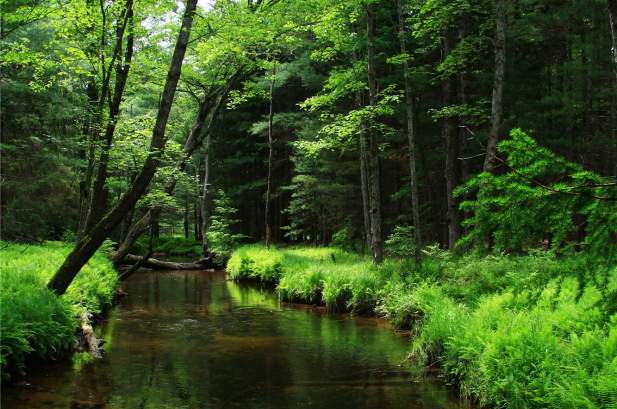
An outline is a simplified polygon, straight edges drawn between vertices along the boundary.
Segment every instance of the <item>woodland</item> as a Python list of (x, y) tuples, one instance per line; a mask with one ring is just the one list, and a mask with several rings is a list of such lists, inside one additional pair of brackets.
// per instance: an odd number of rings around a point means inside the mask
[(613, 408), (617, 403), (617, 0), (139, 0), (1, 0), (1, 165), (0, 346), (3, 382), (29, 373), (29, 356), (56, 360), (72, 348), (78, 324), (90, 328), (90, 316), (104, 313), (115, 302), (118, 286), (137, 270), (225, 269), (230, 279), (268, 284), (287, 302), (324, 305), (327, 310), (383, 317), (410, 334), (409, 361), (420, 368), (437, 368), (459, 394), (482, 408)]

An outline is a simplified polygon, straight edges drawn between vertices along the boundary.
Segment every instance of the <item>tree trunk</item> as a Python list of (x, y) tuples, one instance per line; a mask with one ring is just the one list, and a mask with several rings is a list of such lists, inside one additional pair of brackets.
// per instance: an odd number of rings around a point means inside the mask
[(612, 129), (611, 133), (614, 144), (615, 159), (614, 164), (614, 174), (617, 175), (617, 100), (617, 0), (608, 0), (608, 11), (610, 30), (612, 44), (611, 53), (612, 66), (615, 77), (614, 90), (611, 111), (611, 125)]
[(495, 62), (495, 66), (493, 90), (492, 100), (491, 123), (491, 127), (487, 143), (487, 147), (484, 165), (484, 172), (494, 172), (496, 164), (497, 152), (497, 145), (499, 138), (499, 130), (502, 121), (503, 107), (503, 93), (505, 69), (506, 51), (506, 40), (505, 33), (506, 19), (505, 0), (496, 0), (495, 4), (496, 20), (496, 28), (494, 44)]
[[(368, 181), (368, 160), (367, 147), (368, 143), (367, 138), (367, 131), (366, 126), (362, 123), (360, 131), (360, 165), (361, 187), (361, 191), (363, 211), (364, 233), (364, 244), (368, 250), (372, 248), (372, 235), (370, 213)], [(358, 107), (363, 107), (362, 94), (359, 90), (357, 93), (357, 103)]]
[(173, 262), (160, 260), (149, 257), (144, 261), (145, 257), (129, 254), (125, 257), (125, 261), (133, 263), (142, 263), (143, 267), (151, 268), (157, 270), (202, 270), (208, 268), (213, 268), (214, 266), (211, 259), (203, 259), (197, 262)]
[[(133, 0), (127, 0), (126, 7), (125, 16), (122, 23), (119, 22), (117, 28), (115, 53), (114, 58), (118, 60), (116, 67), (116, 80), (113, 98), (109, 106), (109, 115), (103, 140), (103, 144), (99, 160), (96, 178), (95, 178), (91, 196), (85, 231), (87, 233), (100, 219), (107, 209), (108, 191), (106, 187), (107, 173), (109, 161), (109, 155), (120, 110), (120, 106), (127, 81), (133, 53), (134, 37), (133, 6)], [(124, 34), (128, 24), (128, 31), (124, 61), (123, 63), (120, 59)], [(105, 99), (105, 94), (100, 97)]]
[(200, 198), (201, 232), (202, 236), (202, 251), (204, 256), (209, 256), (209, 248), (207, 234), (209, 219), (207, 208), (207, 197), (209, 182), (209, 161), (210, 135), (208, 134), (203, 147), (204, 153), (204, 172), (202, 190), (202, 194)]
[[(458, 160), (460, 149), (458, 137), (457, 120), (453, 117), (449, 116), (444, 119), (444, 134), (446, 146), (446, 159), (445, 170), (447, 209), (448, 241), (448, 248), (453, 249), (461, 234), (461, 225), (458, 199), (454, 195), (454, 190), (460, 181), (460, 165)], [(451, 78), (445, 78), (442, 83), (443, 101), (444, 107), (452, 106), (455, 87)], [(450, 29), (446, 29), (447, 31), (444, 37), (444, 58), (447, 57), (451, 50), (451, 36)]]
[[(382, 220), (380, 196), (380, 175), (379, 162), (378, 139), (375, 131), (371, 125), (368, 134), (368, 163), (369, 171), (368, 176), (371, 229), (371, 235), (372, 243), (371, 247), (373, 259), (376, 263), (381, 263), (383, 258)], [(375, 13), (374, 4), (370, 3), (367, 6), (367, 71), (369, 90), (369, 104), (374, 107), (377, 103), (377, 79), (375, 61)]]
[(80, 171), (79, 198), (79, 215), (77, 231), (77, 239), (80, 239), (85, 230), (88, 214), (90, 201), (92, 177), (94, 166), (94, 137), (98, 129), (98, 121), (99, 115), (94, 115), (97, 109), (98, 91), (95, 80), (90, 78), (86, 90), (88, 101), (83, 131), (84, 141), (84, 146), (79, 149), (79, 159), (86, 163), (86, 167)]
[[(233, 86), (243, 73), (241, 68), (229, 79), (224, 89), (219, 94), (213, 93), (205, 96), (190, 131), (184, 146), (182, 156), (176, 165), (177, 173), (184, 171), (189, 159), (197, 148), (203, 143), (204, 136), (208, 135), (224, 101)], [(160, 211), (157, 207), (147, 211), (145, 215), (134, 224), (129, 231), (117, 251), (112, 254), (111, 258), (114, 264), (119, 264), (138, 238), (146, 231), (153, 219), (158, 218)], [(175, 173), (167, 181), (164, 188), (165, 193), (171, 195), (173, 194), (177, 180)], [(208, 123), (204, 130), (204, 125), (207, 118)], [(216, 98), (214, 105), (212, 100)]]
[(184, 236), (187, 240), (190, 236), (189, 223), (189, 205), (188, 198), (185, 198), (184, 215), (183, 223), (184, 231)]
[(148, 157), (134, 182), (120, 200), (78, 243), (65, 260), (48, 284), (48, 288), (54, 291), (59, 295), (64, 294), (66, 290), (80, 270), (88, 261), (115, 227), (122, 221), (126, 214), (144, 194), (158, 167), (166, 142), (165, 131), (176, 90), (188, 42), (197, 0), (187, 0), (184, 15), (167, 76), (152, 136)]
[(272, 133), (273, 117), (273, 94), (276, 77), (276, 58), (273, 62), (271, 77), (269, 92), (269, 103), (268, 126), (268, 158), (267, 181), (267, 185), (265, 201), (265, 213), (264, 217), (265, 221), (265, 236), (266, 246), (270, 246), (272, 242), (272, 236), (270, 218), (270, 205), (272, 185), (273, 150), (273, 137)]
[(403, 68), (403, 74), (406, 102), (406, 116), (409, 156), (410, 178), (412, 201), (412, 214), (414, 226), (415, 250), (414, 255), (417, 264), (421, 263), (421, 248), (422, 248), (418, 185), (416, 157), (415, 128), (414, 130), (414, 107), (413, 94), (408, 72), (409, 68), (406, 53), (406, 35), (403, 6), (401, 0), (397, 0), (397, 5), (399, 25), (399, 37), (401, 53), (404, 55)]
[[(367, 138), (367, 128), (365, 123), (363, 122), (360, 128), (359, 139), (360, 155), (360, 172), (361, 194), (362, 201), (363, 223), (364, 230), (363, 233), (363, 244), (366, 249), (370, 249), (372, 241), (371, 236), (370, 211), (368, 187), (368, 166), (367, 147), (368, 143)], [(355, 92), (355, 104), (357, 109), (363, 108), (365, 103), (362, 89)], [(355, 51), (352, 52), (352, 58), (354, 62), (358, 62), (358, 57)], [(353, 32), (357, 34), (357, 29)]]

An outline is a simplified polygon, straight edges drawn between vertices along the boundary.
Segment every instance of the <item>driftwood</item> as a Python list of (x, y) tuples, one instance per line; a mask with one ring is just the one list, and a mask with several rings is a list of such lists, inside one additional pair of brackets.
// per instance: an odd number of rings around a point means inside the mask
[(102, 358), (101, 347), (104, 341), (98, 339), (95, 334), (92, 325), (92, 314), (88, 312), (83, 312), (80, 317), (80, 333), (79, 340), (78, 349), (84, 351), (88, 351), (93, 357), (98, 358)]
[(130, 254), (127, 254), (124, 259), (125, 262), (136, 263), (142, 263), (142, 266), (145, 267), (157, 270), (202, 270), (212, 268), (214, 268), (214, 264), (212, 258), (204, 258), (197, 261), (188, 263), (165, 261), (152, 258), (147, 258), (144, 263), (144, 257)]

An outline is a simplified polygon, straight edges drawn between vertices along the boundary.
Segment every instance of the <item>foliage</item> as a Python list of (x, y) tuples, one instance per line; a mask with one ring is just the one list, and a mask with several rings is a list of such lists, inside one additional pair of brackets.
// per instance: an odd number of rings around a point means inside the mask
[[(153, 252), (158, 253), (168, 254), (171, 256), (192, 256), (201, 254), (202, 248), (200, 242), (190, 238), (186, 238), (182, 236), (162, 236), (153, 240)], [(147, 253), (149, 244), (149, 237), (143, 235), (133, 246), (132, 251), (143, 255)]]
[(97, 314), (112, 303), (117, 281), (117, 273), (103, 254), (97, 253), (84, 268), (63, 296), (58, 297), (46, 288), (46, 283), (71, 249), (72, 245), (59, 242), (47, 242), (42, 245), (24, 245), (6, 242), (1, 242), (2, 252), (0, 262), (3, 277), (0, 281), (0, 331), (1, 335), (0, 356), (3, 376), (9, 377), (13, 374), (23, 373), (26, 359), (31, 356), (43, 359), (56, 359), (68, 350), (73, 344), (79, 316), (84, 310)]
[(541, 146), (532, 138), (519, 129), (511, 131), (511, 138), (500, 143), (499, 151), (507, 157), (508, 171), (496, 175), (483, 173), (470, 180), (464, 188), (459, 189), (459, 195), (469, 194), (472, 189), (480, 189), (477, 199), (463, 202), (460, 208), (472, 214), (464, 223), (471, 229), (461, 243), (485, 243), (492, 239), (496, 250), (521, 251), (540, 246), (544, 240), (549, 241), (551, 246), (558, 249), (575, 244), (581, 244), (598, 254), (615, 254), (614, 238), (617, 233), (617, 214), (614, 203), (617, 198), (617, 190), (610, 179), (583, 169), (580, 165), (570, 162)]
[(244, 236), (240, 234), (233, 234), (231, 226), (239, 221), (234, 218), (238, 210), (232, 207), (230, 199), (222, 190), (218, 190), (215, 198), (213, 202), (214, 206), (213, 213), (210, 219), (210, 223), (207, 234), (208, 244), (214, 256), (214, 260), (217, 265), (224, 266), (231, 255), (232, 252)]
[(413, 226), (396, 225), (388, 238), (384, 243), (386, 252), (389, 256), (402, 258), (407, 257), (413, 257), (415, 251), (414, 230)]

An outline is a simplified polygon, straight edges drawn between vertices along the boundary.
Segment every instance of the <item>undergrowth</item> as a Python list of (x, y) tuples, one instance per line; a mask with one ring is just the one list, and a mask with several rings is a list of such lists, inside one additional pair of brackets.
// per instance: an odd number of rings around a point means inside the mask
[(391, 320), (396, 326), (410, 328), (412, 332), (411, 357), (424, 367), (437, 366), (458, 386), (463, 394), (474, 399), (483, 406), (499, 408), (617, 408), (617, 266), (608, 259), (582, 255), (558, 256), (549, 252), (537, 252), (524, 256), (487, 256), (471, 255), (456, 257), (435, 247), (428, 248), (420, 268), (405, 260), (388, 260), (381, 266), (374, 265), (368, 258), (335, 248), (316, 248), (268, 249), (260, 245), (242, 246), (233, 253), (227, 267), (232, 278), (261, 280), (276, 284), (282, 298), (291, 301), (324, 304), (330, 308), (368, 312), (373, 311)]
[(72, 248), (69, 244), (58, 242), (47, 242), (42, 245), (34, 245), (0, 242), (0, 268), (1, 272), (0, 289), (0, 361), (3, 379), (16, 374), (23, 374), (25, 363), (28, 358), (53, 359), (58, 357), (68, 350), (74, 342), (79, 315), (85, 310), (97, 314), (111, 304), (117, 283), (117, 274), (108, 260), (102, 253), (96, 253), (81, 271), (63, 296), (58, 297), (46, 288), (46, 284)]
[[(186, 238), (183, 236), (162, 236), (153, 240), (153, 252), (167, 254), (172, 256), (199, 255), (202, 253), (202, 246), (201, 242), (190, 238)], [(148, 236), (142, 236), (136, 241), (131, 250), (135, 253), (140, 255), (144, 255), (148, 252), (149, 240)]]

